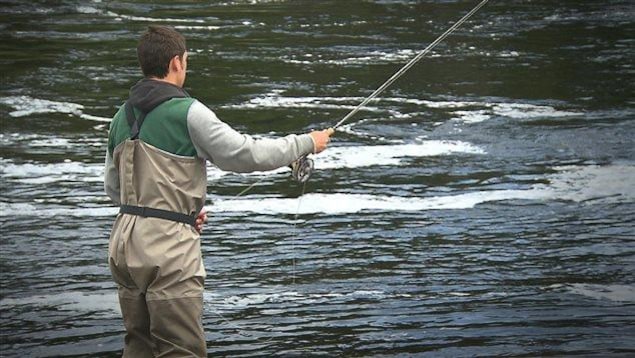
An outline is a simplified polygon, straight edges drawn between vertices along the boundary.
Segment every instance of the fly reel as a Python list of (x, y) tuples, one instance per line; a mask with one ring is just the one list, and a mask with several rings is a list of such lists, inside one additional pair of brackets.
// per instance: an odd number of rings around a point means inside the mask
[(301, 157), (297, 160), (291, 163), (290, 167), (292, 170), (292, 175), (291, 173), (293, 179), (300, 183), (304, 183), (308, 181), (313, 171), (314, 167), (314, 161), (306, 155)]

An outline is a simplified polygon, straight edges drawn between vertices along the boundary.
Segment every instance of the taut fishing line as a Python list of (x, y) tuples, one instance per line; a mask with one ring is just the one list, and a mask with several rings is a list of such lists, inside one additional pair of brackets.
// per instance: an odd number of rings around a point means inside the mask
[[(449, 28), (396, 72), (331, 128), (336, 129), (346, 122), (371, 101), (384, 91), (399, 78), (403, 75), (448, 36), (459, 27), (486, 4), (490, 0), (483, 0)], [(297, 221), (300, 211), (301, 197), (305, 195), (306, 184), (312, 174), (314, 167), (313, 160), (307, 156), (303, 156), (295, 162), (290, 165), (292, 172), (291, 177), (302, 184), (302, 192), (298, 200), (298, 206), (294, 218), (294, 228), (295, 234), (297, 237)], [(252, 335), (241, 333), (241, 328), (227, 320), (227, 319), (217, 311), (216, 314), (233, 328), (239, 330), (239, 334), (246, 337), (257, 338)], [(263, 181), (265, 177), (263, 177), (240, 192), (233, 198), (238, 198), (248, 192), (259, 183)], [(294, 252), (293, 257), (293, 282), (295, 285), (296, 273), (296, 261)], [(295, 253), (295, 245), (293, 240), (292, 249)], [(267, 341), (274, 339), (271, 336)]]

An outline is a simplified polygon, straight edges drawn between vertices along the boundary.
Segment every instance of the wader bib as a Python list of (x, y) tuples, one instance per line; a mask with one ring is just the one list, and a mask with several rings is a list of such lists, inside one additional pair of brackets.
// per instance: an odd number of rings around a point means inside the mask
[[(113, 152), (113, 161), (119, 172), (121, 210), (115, 221), (109, 242), (109, 265), (114, 279), (118, 286), (118, 296), (127, 333), (125, 339), (124, 357), (161, 357), (206, 356), (205, 338), (202, 326), (202, 296), (205, 275), (200, 246), (200, 237), (193, 226), (197, 215), (204, 205), (207, 185), (205, 162), (202, 158), (176, 155), (139, 140), (139, 133), (148, 112), (135, 116), (133, 106), (126, 102), (126, 116), (131, 129), (129, 138), (118, 144)], [(154, 113), (153, 120), (170, 120)], [(169, 102), (158, 106), (170, 106)]]

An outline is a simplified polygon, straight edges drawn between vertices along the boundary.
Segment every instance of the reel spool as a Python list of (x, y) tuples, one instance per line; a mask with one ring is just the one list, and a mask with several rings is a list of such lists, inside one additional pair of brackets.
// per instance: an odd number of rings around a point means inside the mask
[(308, 181), (313, 171), (314, 167), (314, 161), (306, 155), (301, 157), (290, 165), (290, 167), (292, 170), (292, 175), (291, 173), (293, 179), (300, 183), (304, 183)]

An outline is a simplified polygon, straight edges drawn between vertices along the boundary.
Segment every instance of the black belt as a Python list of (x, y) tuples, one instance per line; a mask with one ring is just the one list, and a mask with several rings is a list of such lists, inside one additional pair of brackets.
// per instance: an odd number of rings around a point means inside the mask
[(145, 217), (151, 217), (163, 219), (188, 224), (195, 227), (196, 219), (196, 215), (187, 215), (182, 213), (159, 209), (152, 208), (148, 207), (144, 207), (128, 205), (120, 205), (120, 213), (124, 214), (128, 214), (140, 216)]

